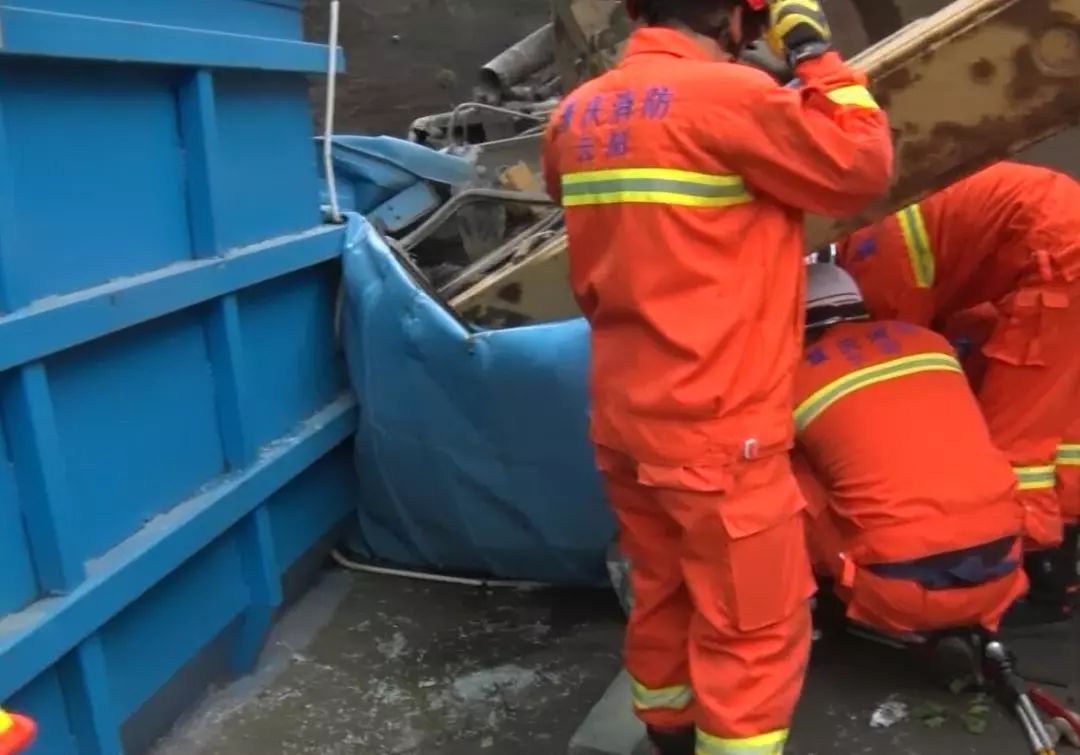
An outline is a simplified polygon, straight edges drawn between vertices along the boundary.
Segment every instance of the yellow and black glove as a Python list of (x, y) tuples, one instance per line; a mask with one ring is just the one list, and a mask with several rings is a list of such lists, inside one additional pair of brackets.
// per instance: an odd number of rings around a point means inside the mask
[(819, 0), (772, 0), (769, 5), (770, 23), (766, 38), (773, 51), (787, 60), (792, 67), (803, 61), (818, 57), (832, 48), (832, 34), (827, 18)]

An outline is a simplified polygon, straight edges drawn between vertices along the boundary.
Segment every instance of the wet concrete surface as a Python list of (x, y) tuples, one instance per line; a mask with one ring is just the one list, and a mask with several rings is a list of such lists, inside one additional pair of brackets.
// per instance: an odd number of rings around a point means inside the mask
[[(489, 752), (499, 755), (562, 755), (573, 733), (618, 671), (622, 618), (614, 597), (605, 592), (550, 592), (492, 591), (334, 572), (297, 605), (273, 635), (259, 672), (212, 696), (156, 750), (156, 755), (302, 755), (461, 755)], [(968, 734), (960, 719), (971, 699), (939, 690), (919, 666), (901, 652), (846, 636), (818, 642), (788, 755), (1017, 755), (1027, 751), (1016, 724), (996, 711), (985, 734)], [(1080, 628), (1074, 624), (1015, 640), (1024, 672), (1076, 703), (1080, 687)], [(904, 702), (910, 713), (927, 701), (939, 702), (949, 714), (940, 728), (929, 728), (914, 715), (887, 729), (869, 726), (875, 708), (888, 701)]]
[[(157, 750), (157, 755), (267, 755), (275, 754), (378, 755), (505, 753), (541, 755), (563, 752), (572, 734), (618, 670), (622, 616), (614, 595), (606, 592), (528, 592), (504, 589), (490, 591), (388, 578), (336, 574), (312, 594), (324, 602), (328, 588), (342, 594), (335, 616), (310, 639), (293, 629), (275, 634), (262, 671), (238, 690), (226, 690), (212, 697)], [(306, 598), (293, 612), (308, 611)]]

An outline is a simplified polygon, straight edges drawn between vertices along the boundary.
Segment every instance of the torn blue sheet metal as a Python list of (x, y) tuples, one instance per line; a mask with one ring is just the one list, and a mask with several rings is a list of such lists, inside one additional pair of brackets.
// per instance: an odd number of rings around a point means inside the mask
[(593, 584), (605, 582), (605, 551), (613, 535), (613, 525), (595, 469), (587, 432), (588, 329), (583, 319), (498, 331), (471, 331), (405, 270), (368, 222), (352, 216), (344, 263), (346, 290), (344, 338), (351, 380), (360, 405), (355, 454), (362, 492), (354, 545), (368, 556), (405, 566), (513, 579), (531, 579), (563, 584)]
[[(453, 191), (473, 181), (475, 177), (473, 165), (466, 160), (404, 140), (386, 136), (337, 135), (332, 138), (332, 158), (340, 207), (362, 213), (384, 230), (395, 233), (415, 223), (438, 208)], [(328, 191), (323, 186), (323, 203), (329, 204)], [(322, 139), (316, 140), (321, 150)]]

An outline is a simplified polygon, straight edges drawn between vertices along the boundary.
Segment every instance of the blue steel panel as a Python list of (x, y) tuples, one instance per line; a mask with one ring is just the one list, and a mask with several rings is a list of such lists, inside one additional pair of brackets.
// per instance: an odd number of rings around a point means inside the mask
[(19, 146), (9, 156), (20, 242), (16, 249), (5, 251), (4, 263), (10, 308), (25, 304), (44, 296), (70, 292), (121, 276), (153, 270), (191, 257), (191, 241), (188, 228), (182, 147), (178, 139), (175, 76), (164, 70), (126, 68), (114, 65), (74, 65), (40, 61), (3, 61), (0, 65), (0, 96), (3, 100), (5, 126), (9, 143)]
[(9, 700), (5, 701), (5, 706), (10, 709), (24, 713), (34, 718), (39, 728), (38, 738), (30, 755), (55, 755), (78, 752), (76, 741), (71, 733), (64, 693), (57, 672), (51, 668), (34, 679)]
[(316, 461), (342, 444), (356, 429), (356, 404), (353, 396), (345, 394), (284, 438), (265, 449), (254, 464), (151, 522), (121, 546), (88, 565), (88, 578), (69, 594), (37, 603), (32, 609), (0, 619), (0, 698), (6, 699), (170, 573), (244, 517)]
[[(318, 174), (310, 140), (311, 114), (292, 105), (298, 98), (307, 98), (307, 84), (303, 78), (285, 75), (220, 72), (215, 75), (217, 102), (219, 181), (220, 198), (219, 240), (226, 248), (249, 244), (269, 235), (293, 233), (319, 223), (319, 212), (313, 201), (319, 194)], [(268, 170), (267, 145), (273, 145), (275, 166)]]
[(299, 421), (315, 411), (343, 389), (345, 379), (333, 332), (333, 313), (338, 281), (334, 265), (311, 269), (295, 275), (262, 284), (239, 295), (242, 331), (249, 374), (259, 377), (250, 383), (251, 433), (256, 445), (261, 445), (286, 432)]
[[(96, 0), (93, 4), (93, 15), (154, 24), (195, 27), (235, 33), (252, 34), (290, 39), (301, 39), (301, 30), (296, 11), (303, 5), (301, 0), (169, 0)], [(86, 0), (19, 0), (18, 5), (27, 8), (74, 14), (88, 13)]]
[(48, 364), (59, 430), (67, 463), (70, 489), (77, 492), (75, 516), (84, 558), (95, 557), (126, 538), (148, 520), (180, 503), (226, 469), (216, 416), (213, 380), (200, 314), (189, 310), (55, 356)]
[(127, 718), (176, 672), (185, 662), (236, 618), (246, 604), (248, 597), (236, 548), (230, 539), (219, 539), (157, 585), (137, 602), (104, 627), (101, 634), (109, 671), (111, 697), (121, 719)]
[(9, 453), (6, 435), (6, 424), (0, 420), (0, 576), (0, 615), (19, 610), (39, 594), (30, 556), (29, 545), (23, 525), (20, 508), (21, 501), (15, 482), (15, 473)]
[(357, 504), (355, 474), (351, 458), (351, 444), (345, 444), (314, 464), (311, 468), (268, 500), (267, 507), (271, 516), (277, 562), (284, 565), (291, 564), (306, 551), (333, 526), (353, 513)]
[[(179, 66), (212, 66), (220, 68), (242, 68), (310, 73), (327, 71), (328, 58), (324, 46), (299, 41), (274, 39), (179, 27), (127, 22), (81, 15), (64, 14), (0, 5), (0, 22), (3, 26), (3, 45), (0, 49), (0, 56), (28, 55), (91, 60), (138, 62)], [(345, 68), (339, 49), (339, 70)]]
[(193, 305), (339, 256), (344, 232), (341, 227), (326, 226), (299, 235), (252, 246), (226, 257), (194, 261), (43, 302), (0, 319), (0, 370), (4, 370), (137, 324)]
[(344, 229), (321, 227), (306, 81), (288, 72), (323, 71), (327, 61), (323, 46), (301, 43), (300, 0), (20, 0), (0, 6), (0, 286), (0, 431), (0, 622), (0, 698), (36, 716), (43, 729), (37, 753), (120, 755), (120, 725), (216, 637), (233, 641), (231, 661), (240, 668), (256, 655), (281, 596), (280, 573), (352, 509), (354, 489), (347, 440), (356, 429), (355, 400), (347, 394), (332, 332), (337, 265)]

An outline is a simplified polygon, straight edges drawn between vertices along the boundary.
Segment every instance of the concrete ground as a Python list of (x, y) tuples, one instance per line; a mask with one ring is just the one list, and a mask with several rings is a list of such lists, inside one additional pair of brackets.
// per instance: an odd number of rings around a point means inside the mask
[[(261, 755), (270, 753), (340, 755), (462, 755), (484, 752), (518, 755), (562, 755), (572, 735), (619, 670), (620, 610), (607, 592), (549, 592), (488, 591), (332, 571), (279, 625), (257, 673), (212, 696), (156, 750), (156, 755)], [(818, 643), (789, 753), (797, 755), (967, 755), (1018, 755), (1028, 751), (1014, 722), (995, 713), (987, 732), (977, 737), (965, 731), (960, 719), (971, 699), (938, 692), (904, 654), (848, 637)], [(1080, 692), (1080, 627), (1068, 626), (1016, 642), (1024, 673), (1064, 694)], [(869, 726), (874, 709), (890, 700), (907, 704), (909, 718), (885, 730)], [(929, 700), (944, 707), (947, 719), (938, 728), (930, 728), (914, 713)]]

